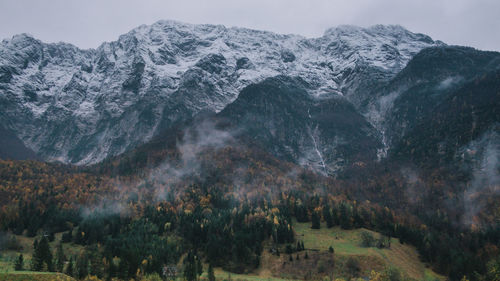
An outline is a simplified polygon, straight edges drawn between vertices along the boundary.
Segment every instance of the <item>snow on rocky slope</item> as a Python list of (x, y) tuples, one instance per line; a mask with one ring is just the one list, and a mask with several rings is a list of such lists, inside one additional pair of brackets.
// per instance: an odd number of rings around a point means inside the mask
[(319, 99), (343, 96), (359, 108), (368, 98), (366, 88), (394, 77), (418, 51), (424, 48), (443, 44), (425, 35), (412, 33), (400, 26), (387, 26), (379, 25), (367, 28), (344, 26), (328, 29), (320, 38), (312, 38), (217, 25), (194, 25), (171, 21), (160, 21), (150, 26), (143, 25), (119, 37), (117, 41), (104, 43), (96, 49), (83, 50), (66, 43), (46, 44), (26, 34), (17, 35), (0, 43), (0, 122), (43, 159), (78, 164), (89, 164), (98, 162), (109, 156), (119, 154), (149, 140), (161, 131), (203, 110), (220, 111), (237, 98), (238, 94), (244, 87), (278, 75), (298, 76), (311, 85), (310, 94)]

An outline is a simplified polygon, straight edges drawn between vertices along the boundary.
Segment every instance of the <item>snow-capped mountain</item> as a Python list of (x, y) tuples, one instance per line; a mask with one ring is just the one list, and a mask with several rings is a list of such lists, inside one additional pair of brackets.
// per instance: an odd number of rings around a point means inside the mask
[(204, 110), (219, 112), (234, 101), (245, 87), (279, 75), (300, 78), (308, 84), (308, 94), (318, 102), (332, 98), (347, 100), (360, 110), (370, 102), (369, 89), (388, 81), (404, 68), (410, 59), (422, 49), (444, 44), (425, 35), (412, 33), (400, 26), (387, 26), (379, 25), (367, 28), (344, 26), (328, 29), (320, 38), (307, 38), (296, 35), (285, 35), (242, 28), (229, 28), (219, 25), (195, 25), (169, 21), (161, 21), (149, 26), (143, 25), (119, 37), (117, 41), (104, 43), (96, 49), (83, 50), (66, 43), (47, 44), (23, 33), (0, 43), (0, 122), (28, 147), (44, 159), (79, 164), (89, 164), (98, 162), (109, 156), (116, 155), (145, 142), (177, 122), (185, 120)]

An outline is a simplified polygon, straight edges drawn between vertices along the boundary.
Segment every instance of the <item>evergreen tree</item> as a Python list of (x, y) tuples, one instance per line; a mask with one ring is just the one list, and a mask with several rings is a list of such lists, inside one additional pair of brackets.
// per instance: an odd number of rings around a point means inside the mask
[(110, 280), (114, 277), (116, 277), (116, 274), (117, 270), (116, 266), (111, 257), (109, 257), (107, 258), (108, 262), (108, 267), (106, 272), (106, 276), (107, 276), (106, 280)]
[(89, 249), (89, 255), (90, 271), (90, 275), (97, 276), (98, 278), (102, 278), (104, 269), (103, 268), (102, 257), (99, 251), (96, 246), (94, 246)]
[(42, 271), (43, 267), (43, 261), (39, 248), (39, 244), (37, 239), (36, 238), (33, 244), (33, 251), (31, 269), (33, 271)]
[(79, 278), (77, 279), (82, 279), (86, 277), (88, 274), (88, 267), (89, 263), (88, 261), (88, 257), (86, 253), (81, 253), (78, 257), (76, 261), (76, 273), (75, 275)]
[(14, 269), (17, 271), (22, 271), (24, 266), (24, 261), (23, 256), (24, 255), (20, 254), (17, 260), (16, 260)]
[(27, 236), (30, 237), (35, 237), (37, 233), (38, 227), (38, 223), (37, 223), (35, 218), (33, 217), (32, 216), (29, 220), (29, 223), (27, 225)]
[(330, 212), (330, 208), (327, 204), (323, 209), (323, 216), (325, 221), (327, 225), (327, 228), (330, 228), (334, 226), (334, 221), (332, 216)]
[(63, 248), (61, 243), (59, 243), (56, 252), (56, 271), (59, 272), (63, 272), (64, 266), (65, 261), (66, 263), (66, 258), (64, 254)]
[(184, 278), (188, 281), (192, 281), (197, 280), (197, 275), (198, 277), (197, 270), (197, 266), (194, 253), (191, 251), (189, 251), (186, 257), (183, 262), (184, 268), (183, 272), (184, 276)]
[(32, 271), (41, 271), (45, 270), (50, 271), (54, 271), (53, 264), (52, 255), (47, 237), (43, 236), (39, 243), (36, 239), (33, 245), (34, 250), (32, 260)]
[(66, 268), (65, 274), (72, 277), (74, 276), (73, 261), (73, 257), (71, 257), (69, 261), (68, 266)]
[(295, 204), (295, 215), (297, 219), (298, 222), (307, 222), (309, 221), (307, 213), (307, 210), (305, 206), (301, 204), (297, 204), (296, 206)]
[(203, 265), (202, 267), (201, 259), (197, 256), (195, 256), (196, 260), (196, 264), (197, 272), (198, 276), (201, 276), (203, 272)]
[(52, 252), (51, 252), (48, 238), (44, 235), (38, 244), (39, 257), (40, 255), (42, 263), (43, 264), (47, 265), (46, 266), (47, 271), (54, 271), (53, 260)]
[(209, 281), (215, 281), (216, 279), (215, 277), (213, 268), (212, 263), (209, 263), (208, 273), (208, 277)]
[(312, 227), (310, 228), (315, 229), (320, 229), (320, 218), (319, 214), (315, 211), (313, 211), (311, 219), (312, 221)]
[(128, 263), (126, 259), (122, 257), (121, 259), (120, 257), (120, 261), (118, 265), (118, 271), (117, 276), (121, 279), (127, 279), (128, 275)]
[(334, 205), (331, 210), (331, 214), (333, 223), (333, 225), (339, 225), (338, 206), (337, 208), (335, 205)]
[(340, 206), (340, 216), (339, 221), (340, 219), (340, 225), (342, 229), (350, 229), (352, 225), (351, 220), (351, 215), (350, 210), (346, 204), (347, 203), (341, 203)]

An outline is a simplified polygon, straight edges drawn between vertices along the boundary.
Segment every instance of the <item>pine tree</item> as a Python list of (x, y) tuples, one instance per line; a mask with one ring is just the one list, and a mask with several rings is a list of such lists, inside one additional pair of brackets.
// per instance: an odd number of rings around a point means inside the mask
[(102, 278), (104, 269), (103, 268), (102, 257), (97, 247), (94, 246), (89, 249), (89, 253), (90, 270), (90, 274), (99, 278)]
[(327, 228), (330, 228), (334, 226), (334, 223), (333, 218), (330, 212), (330, 208), (328, 205), (323, 208), (323, 216), (327, 225)]
[(45, 264), (47, 268), (47, 271), (54, 271), (53, 260), (52, 252), (51, 252), (48, 238), (44, 235), (38, 244), (38, 248), (40, 257), (41, 257), (42, 265)]
[(213, 267), (211, 263), (209, 264), (208, 273), (208, 277), (209, 281), (215, 281), (216, 279), (214, 273)]
[(17, 271), (22, 271), (24, 266), (24, 261), (23, 256), (24, 255), (20, 254), (17, 260), (16, 260), (14, 269)]
[(319, 214), (315, 211), (313, 211), (311, 219), (312, 219), (312, 227), (310, 228), (315, 229), (320, 229), (320, 218)]
[(110, 255), (107, 259), (108, 261), (108, 269), (106, 271), (106, 276), (107, 276), (106, 280), (110, 280), (114, 277), (116, 277), (116, 274), (117, 270), (116, 266), (113, 261), (113, 257), (112, 259)]
[(339, 221), (340, 219), (340, 225), (342, 229), (350, 229), (352, 225), (351, 222), (351, 215), (350, 210), (346, 204), (347, 203), (341, 203), (340, 206), (340, 216)]
[(188, 281), (193, 281), (197, 279), (197, 266), (194, 253), (191, 250), (186, 257), (183, 262), (184, 266), (184, 278)]
[(67, 268), (66, 266), (66, 272), (65, 270), (66, 275), (73, 277), (74, 276), (73, 261), (73, 257), (71, 257), (69, 261)]
[(63, 272), (64, 266), (65, 261), (66, 263), (66, 258), (64, 254), (63, 248), (61, 243), (59, 243), (56, 252), (56, 271), (59, 272)]
[(128, 275), (128, 264), (127, 260), (123, 257), (121, 257), (118, 266), (118, 271), (117, 276), (121, 278), (119, 279), (127, 279)]
[(45, 269), (48, 271), (54, 271), (52, 254), (50, 248), (49, 242), (47, 237), (43, 236), (39, 243), (36, 239), (33, 245), (34, 250), (32, 260), (32, 271), (42, 271)]
[(33, 251), (31, 269), (33, 271), (42, 271), (43, 269), (43, 262), (42, 253), (41, 255), (39, 244), (37, 239), (36, 238), (33, 244)]
[(76, 273), (75, 275), (79, 278), (77, 279), (82, 279), (86, 277), (88, 274), (88, 266), (89, 262), (88, 261), (88, 257), (86, 253), (81, 253), (78, 257), (76, 261)]
[(201, 260), (197, 255), (196, 258), (196, 267), (198, 276), (201, 276), (203, 272), (203, 267), (201, 261)]

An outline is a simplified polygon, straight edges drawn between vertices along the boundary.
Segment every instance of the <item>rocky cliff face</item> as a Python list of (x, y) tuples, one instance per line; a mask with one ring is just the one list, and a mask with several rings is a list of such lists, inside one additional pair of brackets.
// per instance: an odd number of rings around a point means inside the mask
[[(303, 89), (307, 106), (300, 103), (294, 105), (301, 114), (296, 120), (304, 124), (292, 130), (309, 130), (297, 157), (314, 148), (315, 123), (306, 124), (308, 108), (312, 115), (317, 110), (329, 118), (325, 124), (347, 117), (330, 113), (330, 107), (344, 107), (358, 118), (364, 118), (355, 111), (364, 112), (373, 101), (371, 90), (385, 84), (404, 68), (410, 59), (422, 49), (443, 44), (424, 35), (410, 32), (399, 26), (375, 26), (368, 28), (345, 26), (329, 29), (320, 38), (306, 38), (295, 35), (284, 35), (261, 31), (212, 25), (193, 25), (169, 21), (161, 21), (149, 26), (141, 26), (123, 35), (116, 41), (103, 44), (96, 49), (83, 50), (65, 43), (47, 44), (24, 34), (0, 42), (0, 122), (29, 148), (45, 159), (77, 164), (89, 164), (98, 162), (109, 156), (119, 154), (149, 140), (163, 130), (204, 110), (219, 112), (235, 101), (244, 88), (276, 76), (298, 77), (308, 85)], [(376, 134), (368, 123), (362, 126), (366, 136)], [(345, 139), (341, 130), (334, 134), (337, 140)], [(332, 141), (327, 137), (319, 141), (323, 144)], [(330, 167), (335, 170), (337, 160), (332, 161)], [(343, 154), (328, 155), (335, 160)], [(320, 161), (319, 156), (308, 162)]]
[(242, 91), (236, 101), (228, 105), (222, 112), (217, 115), (230, 123), (237, 136), (257, 142), (259, 146), (279, 157), (299, 164), (326, 175), (334, 173), (345, 168), (375, 160), (377, 159), (377, 150), (382, 147), (375, 129), (356, 109), (351, 103), (341, 96), (323, 99), (310, 95), (311, 85), (299, 78), (291, 78), (284, 76), (277, 76), (247, 87)]

